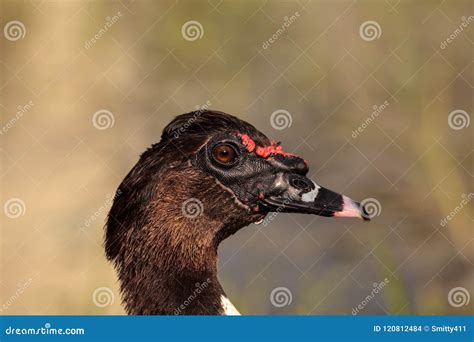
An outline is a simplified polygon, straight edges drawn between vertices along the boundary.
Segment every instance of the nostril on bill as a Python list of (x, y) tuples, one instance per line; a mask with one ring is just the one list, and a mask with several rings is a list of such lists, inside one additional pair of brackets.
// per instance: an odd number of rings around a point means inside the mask
[(313, 185), (307, 179), (299, 177), (291, 177), (290, 180), (290, 185), (297, 189), (301, 190), (304, 192), (308, 192), (312, 190), (313, 189)]

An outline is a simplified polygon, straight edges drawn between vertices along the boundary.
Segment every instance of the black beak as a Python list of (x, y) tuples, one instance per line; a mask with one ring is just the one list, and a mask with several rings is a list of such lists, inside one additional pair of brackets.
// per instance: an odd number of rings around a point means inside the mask
[(269, 193), (274, 194), (264, 198), (261, 201), (262, 206), (271, 212), (286, 212), (312, 214), (329, 217), (354, 217), (369, 221), (370, 219), (369, 215), (363, 206), (346, 196), (342, 195), (320, 186), (306, 177), (299, 175), (293, 175), (287, 176), (281, 175), (277, 179)]

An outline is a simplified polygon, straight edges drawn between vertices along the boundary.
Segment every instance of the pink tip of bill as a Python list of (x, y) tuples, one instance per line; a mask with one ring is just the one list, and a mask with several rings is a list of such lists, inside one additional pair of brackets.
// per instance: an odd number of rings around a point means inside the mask
[(343, 195), (343, 210), (339, 212), (334, 212), (334, 217), (354, 217), (361, 218), (365, 220), (369, 219), (363, 215), (363, 210), (360, 206), (360, 204), (354, 201), (348, 197)]

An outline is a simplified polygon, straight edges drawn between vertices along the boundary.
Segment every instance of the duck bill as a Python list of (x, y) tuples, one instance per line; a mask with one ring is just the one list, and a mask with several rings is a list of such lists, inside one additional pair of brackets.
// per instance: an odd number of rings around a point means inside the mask
[(359, 203), (344, 195), (339, 194), (335, 192), (320, 186), (315, 183), (308, 180), (307, 184), (311, 184), (304, 190), (289, 186), (286, 191), (277, 196), (272, 196), (264, 200), (264, 204), (271, 212), (279, 212), (298, 213), (311, 214), (328, 217), (336, 217), (359, 218), (367, 221), (371, 220), (364, 207)]

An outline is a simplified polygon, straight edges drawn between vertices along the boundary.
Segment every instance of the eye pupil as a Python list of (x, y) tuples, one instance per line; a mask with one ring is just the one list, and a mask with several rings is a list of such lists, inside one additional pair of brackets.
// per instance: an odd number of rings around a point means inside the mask
[(225, 165), (229, 165), (233, 163), (236, 160), (237, 154), (235, 150), (232, 146), (226, 144), (222, 144), (215, 147), (213, 151), (213, 156), (216, 161), (220, 163)]

